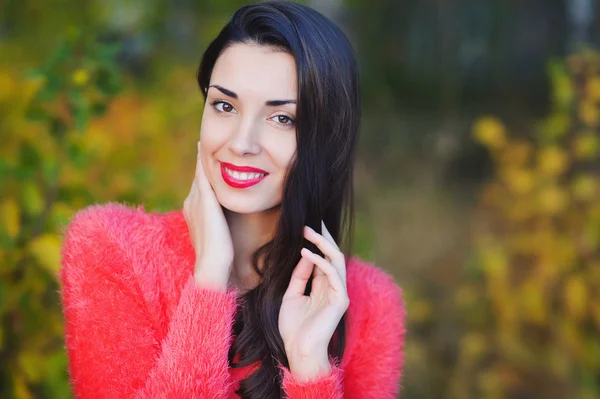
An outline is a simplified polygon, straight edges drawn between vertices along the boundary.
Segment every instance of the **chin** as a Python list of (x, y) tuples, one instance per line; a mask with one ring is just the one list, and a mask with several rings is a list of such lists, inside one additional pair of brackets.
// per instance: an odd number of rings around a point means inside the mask
[(234, 213), (245, 214), (260, 213), (278, 207), (278, 204), (272, 204), (261, 201), (260, 198), (252, 199), (248, 198), (248, 196), (243, 194), (238, 196), (229, 194), (216, 195), (218, 202), (226, 209)]

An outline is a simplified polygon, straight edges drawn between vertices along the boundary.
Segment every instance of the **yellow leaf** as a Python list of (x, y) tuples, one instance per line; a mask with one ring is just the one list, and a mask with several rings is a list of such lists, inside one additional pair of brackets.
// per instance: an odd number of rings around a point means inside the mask
[(554, 85), (554, 96), (556, 101), (560, 104), (570, 104), (572, 101), (574, 92), (572, 82), (568, 75), (561, 75), (555, 78)]
[(561, 175), (567, 169), (569, 161), (567, 153), (559, 147), (553, 146), (547, 147), (540, 150), (538, 154), (538, 165), (540, 172), (544, 175), (553, 177)]
[(461, 339), (461, 343), (460, 345), (463, 356), (469, 361), (475, 360), (478, 356), (484, 352), (487, 346), (486, 338), (484, 334), (476, 332), (470, 332), (465, 336)]
[(551, 248), (552, 258), (556, 263), (558, 265), (562, 266), (562, 270), (569, 270), (577, 265), (576, 259), (578, 255), (576, 246), (577, 242), (567, 235), (561, 235), (556, 237), (551, 244)]
[(83, 68), (79, 68), (73, 73), (72, 78), (73, 83), (78, 86), (82, 86), (86, 84), (88, 82), (89, 78), (89, 72)]
[(14, 388), (15, 399), (33, 399), (33, 397), (27, 386), (25, 379), (22, 375), (15, 372), (13, 372), (13, 376), (12, 380)]
[(571, 125), (571, 119), (568, 114), (560, 112), (556, 112), (548, 117), (543, 124), (543, 130), (542, 132), (545, 137), (553, 139), (554, 138), (559, 138), (567, 133)]
[(46, 83), (46, 78), (42, 76), (38, 76), (27, 79), (22, 89), (23, 94), (25, 103), (29, 104), (36, 94), (43, 88)]
[(597, 126), (600, 119), (600, 113), (596, 104), (590, 101), (583, 101), (579, 108), (579, 116), (583, 122), (584, 122), (588, 125), (593, 127)]
[(582, 247), (586, 248), (590, 253), (596, 252), (600, 245), (600, 229), (598, 229), (598, 225), (594, 223), (593, 224), (591, 220), (587, 220), (582, 227), (581, 242)]
[(520, 291), (520, 296), (521, 310), (524, 316), (524, 318), (538, 324), (542, 325), (547, 319), (546, 308), (544, 300), (544, 293), (538, 281), (534, 280), (529, 280), (522, 285)]
[(11, 74), (6, 71), (0, 71), (0, 102), (4, 102), (11, 98), (16, 87), (14, 80), (14, 78)]
[(19, 234), (20, 228), (20, 210), (17, 201), (12, 198), (8, 198), (0, 204), (0, 221), (5, 231), (9, 237), (14, 238)]
[(587, 82), (586, 89), (587, 94), (590, 99), (594, 101), (599, 100), (600, 98), (600, 77), (596, 76), (595, 76)]
[(24, 185), (22, 194), (23, 202), (22, 204), (25, 212), (31, 216), (35, 216), (39, 215), (42, 211), (44, 206), (44, 200), (37, 185), (31, 181), (27, 181)]
[(538, 196), (538, 201), (540, 208), (543, 212), (551, 214), (555, 214), (563, 210), (567, 206), (568, 202), (568, 196), (566, 192), (555, 186), (554, 186), (543, 189)]
[(502, 147), (506, 142), (506, 136), (504, 127), (500, 121), (494, 117), (486, 116), (488, 117), (483, 117), (476, 121), (473, 127), (474, 139), (489, 148), (496, 149)]
[(111, 139), (110, 135), (106, 134), (106, 129), (101, 126), (97, 120), (93, 120), (89, 126), (88, 133), (85, 140), (82, 144), (85, 151), (91, 153), (100, 160), (108, 160), (114, 150), (114, 146), (118, 144), (115, 140)]
[(589, 132), (579, 136), (574, 140), (573, 145), (573, 149), (575, 154), (577, 158), (582, 159), (592, 159), (597, 156), (600, 152), (600, 140), (596, 132)]
[(583, 278), (579, 275), (572, 275), (567, 281), (564, 287), (564, 298), (566, 307), (569, 314), (572, 317), (576, 320), (580, 320), (583, 316), (586, 310), (586, 306), (588, 298), (586, 284)]
[(500, 156), (502, 163), (508, 166), (513, 167), (520, 167), (526, 164), (530, 159), (532, 152), (532, 148), (530, 144), (522, 140), (515, 141), (507, 143)]
[(508, 261), (507, 256), (504, 249), (500, 247), (489, 247), (482, 250), (483, 268), (487, 275), (492, 279), (498, 278), (502, 278), (506, 275)]
[(18, 356), (18, 363), (26, 378), (30, 382), (39, 382), (43, 374), (42, 367), (44, 363), (44, 359), (39, 355), (29, 352), (21, 352)]
[(591, 200), (595, 198), (597, 194), (598, 190), (598, 181), (590, 175), (579, 175), (573, 180), (572, 187), (572, 191), (575, 198), (582, 200)]
[(522, 169), (515, 169), (511, 168), (511, 169), (504, 171), (504, 179), (512, 192), (518, 195), (522, 195), (531, 192), (534, 185), (535, 180), (532, 172), (528, 170)]
[(49, 234), (44, 234), (29, 243), (29, 251), (39, 262), (43, 266), (54, 275), (58, 272), (60, 265), (60, 257), (61, 241), (57, 235)]
[(525, 198), (510, 202), (504, 204), (503, 212), (506, 219), (514, 222), (518, 222), (523, 221), (535, 215), (536, 211), (534, 204), (525, 197)]

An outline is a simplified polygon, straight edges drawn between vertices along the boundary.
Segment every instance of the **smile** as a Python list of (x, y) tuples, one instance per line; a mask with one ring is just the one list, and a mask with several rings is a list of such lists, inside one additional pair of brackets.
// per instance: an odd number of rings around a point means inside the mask
[[(221, 173), (224, 181), (229, 185), (235, 188), (246, 188), (258, 184), (267, 177), (268, 173), (264, 172), (258, 172), (259, 169), (247, 167), (241, 168), (231, 164), (220, 162), (221, 169)], [(239, 169), (245, 169), (242, 171)]]

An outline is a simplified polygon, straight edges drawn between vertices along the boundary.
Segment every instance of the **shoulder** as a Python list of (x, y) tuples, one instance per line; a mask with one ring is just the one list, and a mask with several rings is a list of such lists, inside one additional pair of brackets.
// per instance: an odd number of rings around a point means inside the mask
[(90, 247), (108, 239), (112, 242), (126, 244), (126, 242), (121, 242), (133, 232), (147, 225), (148, 219), (148, 213), (144, 211), (142, 206), (134, 207), (125, 204), (114, 202), (110, 202), (105, 204), (96, 204), (90, 205), (76, 212), (72, 217), (68, 225), (63, 229), (64, 241), (64, 246), (86, 247)]
[(161, 214), (148, 212), (141, 206), (131, 206), (123, 203), (109, 202), (104, 204), (96, 204), (90, 205), (76, 212), (72, 217), (68, 225), (63, 228), (62, 259), (61, 269), (80, 268), (87, 264), (91, 264), (95, 268), (101, 265), (111, 265), (114, 272), (124, 263), (119, 261), (126, 257), (134, 257), (140, 247), (144, 247), (144, 243), (153, 242), (164, 233)]
[(145, 226), (158, 216), (158, 214), (147, 212), (142, 205), (135, 206), (117, 202), (110, 202), (103, 204), (93, 204), (79, 210), (72, 216), (69, 224), (67, 225), (64, 233), (66, 237), (73, 234), (92, 234), (92, 236), (102, 232), (110, 231), (114, 233), (118, 233), (122, 231), (130, 231)]
[(400, 306), (403, 315), (404, 309), (403, 293), (402, 289), (390, 273), (370, 262), (362, 260), (357, 256), (352, 256), (347, 262), (347, 278), (348, 294), (351, 301), (362, 308), (366, 307), (372, 310), (379, 308), (385, 308), (391, 306)]
[(346, 344), (341, 364), (345, 373), (345, 389), (363, 393), (362, 396), (372, 398), (390, 398), (398, 396), (404, 363), (405, 309), (402, 290), (391, 274), (369, 262), (364, 261), (355, 256), (347, 261), (347, 285), (350, 302), (347, 312)]
[[(371, 350), (371, 349), (380, 345), (388, 350), (395, 351), (393, 356), (399, 356), (403, 346), (406, 314), (402, 288), (396, 282), (392, 274), (373, 264), (354, 256), (347, 261), (347, 287), (350, 303), (347, 312), (348, 319), (347, 342), (347, 349), (349, 354)], [(346, 361), (352, 358), (351, 354)]]

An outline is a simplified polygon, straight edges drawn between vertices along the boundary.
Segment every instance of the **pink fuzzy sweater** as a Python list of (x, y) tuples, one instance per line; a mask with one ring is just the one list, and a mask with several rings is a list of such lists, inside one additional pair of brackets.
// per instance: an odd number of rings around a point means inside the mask
[[(257, 364), (239, 368), (228, 368), (228, 350), (232, 342), (232, 328), (239, 292), (231, 286), (227, 292), (218, 292), (198, 286), (193, 276), (195, 254), (182, 210), (163, 213), (146, 212), (141, 205), (136, 209), (115, 202), (102, 205), (92, 205), (76, 213), (66, 230), (62, 250), (61, 268), (59, 272), (70, 380), (75, 398), (84, 399), (153, 398), (198, 398), (231, 399), (239, 397), (234, 393), (240, 382)], [(370, 264), (353, 257), (347, 261), (347, 286), (350, 303), (347, 313), (346, 350), (338, 368), (332, 364), (331, 371), (310, 381), (298, 381), (287, 368), (279, 366), (283, 390), (289, 399), (333, 398), (360, 399), (398, 398), (403, 360), (404, 324), (405, 314), (401, 290), (390, 275)]]

